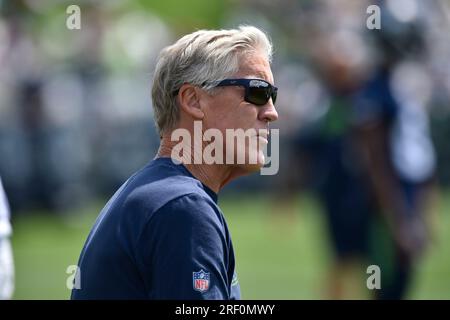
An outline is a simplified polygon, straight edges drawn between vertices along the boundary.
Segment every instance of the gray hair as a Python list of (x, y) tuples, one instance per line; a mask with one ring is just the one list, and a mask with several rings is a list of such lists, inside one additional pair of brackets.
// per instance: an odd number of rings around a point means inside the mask
[(174, 128), (179, 118), (179, 110), (176, 93), (185, 82), (202, 87), (211, 93), (213, 83), (234, 75), (239, 71), (239, 58), (243, 53), (257, 51), (266, 54), (268, 61), (272, 60), (272, 45), (266, 34), (258, 28), (251, 26), (239, 26), (239, 29), (223, 30), (200, 30), (182, 37), (174, 44), (163, 49), (160, 54), (153, 78), (152, 98), (156, 125), (161, 136), (167, 130)]

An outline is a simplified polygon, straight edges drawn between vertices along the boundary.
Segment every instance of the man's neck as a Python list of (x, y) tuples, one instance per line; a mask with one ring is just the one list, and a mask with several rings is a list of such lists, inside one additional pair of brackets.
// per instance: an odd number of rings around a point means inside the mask
[(191, 148), (190, 154), (184, 154), (182, 158), (177, 155), (172, 153), (174, 146), (179, 144), (179, 142), (173, 142), (166, 135), (161, 140), (160, 146), (156, 157), (169, 157), (182, 163), (193, 176), (216, 193), (229, 181), (234, 178), (233, 169), (225, 164), (206, 164), (202, 162), (201, 164), (194, 164), (194, 148)]

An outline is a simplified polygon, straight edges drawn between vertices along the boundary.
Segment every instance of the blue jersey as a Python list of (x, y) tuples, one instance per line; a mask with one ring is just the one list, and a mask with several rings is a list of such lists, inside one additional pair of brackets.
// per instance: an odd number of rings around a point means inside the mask
[(231, 238), (223, 215), (217, 204), (217, 195), (193, 176), (183, 165), (174, 164), (170, 158), (157, 158), (135, 174), (119, 189), (103, 209), (90, 233), (81, 253), (78, 265), (78, 285), (72, 291), (71, 299), (240, 299), (240, 290), (235, 272), (235, 260)]

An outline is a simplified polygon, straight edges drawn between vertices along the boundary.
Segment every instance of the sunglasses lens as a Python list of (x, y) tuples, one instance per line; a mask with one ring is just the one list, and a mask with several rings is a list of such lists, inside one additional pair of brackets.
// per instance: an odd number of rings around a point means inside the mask
[(249, 102), (254, 104), (257, 105), (265, 105), (268, 101), (270, 98), (270, 89), (266, 87), (250, 87), (249, 90), (248, 98)]
[(274, 105), (276, 103), (277, 95), (277, 90), (273, 90), (272, 93), (272, 101)]

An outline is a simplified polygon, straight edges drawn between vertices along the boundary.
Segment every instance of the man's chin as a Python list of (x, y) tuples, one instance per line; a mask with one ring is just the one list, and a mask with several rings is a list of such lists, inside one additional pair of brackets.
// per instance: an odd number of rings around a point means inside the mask
[(257, 160), (258, 161), (248, 161), (244, 164), (239, 164), (238, 166), (240, 169), (248, 174), (251, 174), (258, 171), (264, 166), (265, 158), (263, 153), (262, 153), (258, 155)]

